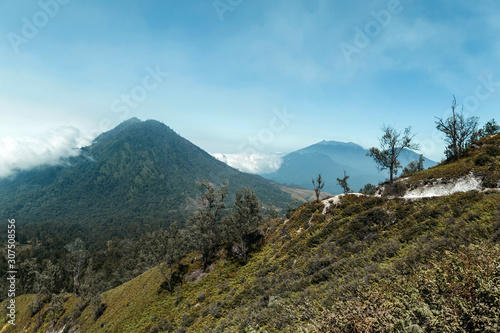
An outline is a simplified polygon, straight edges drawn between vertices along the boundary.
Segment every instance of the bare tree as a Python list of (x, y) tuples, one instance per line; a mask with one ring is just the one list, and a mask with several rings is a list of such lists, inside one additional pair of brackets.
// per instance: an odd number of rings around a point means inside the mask
[(397, 131), (391, 126), (385, 126), (382, 128), (384, 135), (379, 139), (380, 143), (380, 148), (372, 147), (366, 155), (373, 158), (378, 165), (380, 171), (387, 169), (389, 169), (390, 178), (390, 182), (393, 183), (393, 176), (397, 174), (397, 170), (401, 168), (401, 164), (398, 160), (398, 157), (405, 148), (410, 149), (420, 149), (419, 145), (411, 142), (415, 136), (411, 134), (411, 127), (406, 128), (403, 133)]
[(315, 181), (314, 177), (312, 180), (313, 187), (316, 195), (316, 201), (319, 202), (320, 194), (325, 184), (320, 173)]
[(344, 195), (350, 192), (351, 190), (349, 186), (347, 181), (350, 177), (347, 173), (345, 169), (344, 171), (344, 177), (342, 178), (337, 178), (338, 185), (342, 187)]
[(452, 115), (445, 120), (436, 117), (436, 128), (444, 134), (445, 136), (444, 140), (448, 145), (445, 152), (447, 158), (456, 160), (462, 156), (464, 151), (471, 143), (477, 132), (478, 122), (478, 117), (473, 116), (466, 118), (463, 113), (463, 106), (461, 111), (457, 112), (458, 106), (454, 95), (451, 107), (452, 111)]

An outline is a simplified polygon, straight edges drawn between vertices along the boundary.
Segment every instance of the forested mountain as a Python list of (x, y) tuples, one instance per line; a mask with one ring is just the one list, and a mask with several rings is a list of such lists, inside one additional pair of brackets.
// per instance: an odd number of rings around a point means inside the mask
[(29, 225), (19, 237), (44, 233), (44, 229), (34, 225), (59, 226), (71, 235), (85, 236), (92, 229), (92, 238), (127, 237), (178, 221), (181, 225), (184, 220), (197, 205), (198, 187), (197, 183), (205, 180), (219, 186), (223, 180), (228, 180), (230, 193), (234, 194), (236, 188), (250, 187), (255, 191), (265, 206), (283, 209), (291, 202), (291, 196), (282, 190), (281, 186), (259, 176), (242, 173), (228, 166), (177, 134), (167, 126), (155, 120), (141, 121), (134, 118), (97, 137), (90, 146), (82, 148), (79, 156), (66, 159), (60, 166), (47, 166), (24, 172), (20, 172), (13, 178), (0, 180), (0, 215), (15, 218), (20, 225)]
[[(278, 170), (270, 174), (261, 175), (267, 178), (285, 184), (293, 184), (308, 188), (311, 188), (311, 179), (321, 173), (325, 182), (324, 191), (334, 194), (341, 193), (342, 191), (341, 187), (337, 185), (336, 178), (342, 178), (345, 170), (350, 177), (348, 182), (352, 190), (357, 191), (367, 183), (376, 184), (385, 180), (388, 176), (386, 171), (379, 172), (376, 164), (371, 157), (366, 156), (368, 151), (359, 145), (352, 142), (348, 143), (332, 141), (323, 141), (318, 143), (291, 153), (284, 156), (282, 165)], [(411, 162), (419, 159), (419, 154), (406, 149), (400, 155), (399, 160), (403, 167), (407, 165)], [(424, 168), (428, 168), (436, 164), (435, 162), (425, 158), (424, 163)]]

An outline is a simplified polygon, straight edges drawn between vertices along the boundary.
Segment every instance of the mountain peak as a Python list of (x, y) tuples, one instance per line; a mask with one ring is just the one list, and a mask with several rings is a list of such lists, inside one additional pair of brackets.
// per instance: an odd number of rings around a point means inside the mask
[(141, 120), (136, 117), (133, 117), (129, 119), (122, 122), (121, 125), (126, 124), (133, 124), (142, 122)]
[(351, 142), (343, 142), (331, 140), (332, 141), (322, 140), (322, 141), (307, 147), (299, 150), (298, 152), (308, 152), (320, 150), (322, 153), (325, 150), (332, 150), (351, 151), (349, 152), (364, 150), (361, 146), (355, 143)]
[(160, 130), (165, 130), (169, 132), (175, 133), (172, 129), (163, 123), (159, 121), (150, 119), (143, 121), (135, 117), (134, 117), (119, 124), (119, 125), (112, 129), (99, 135), (93, 142), (95, 143), (109, 140), (113, 139), (122, 134), (131, 130), (143, 130), (147, 131)]
[(122, 122), (114, 128), (107, 132), (118, 130), (123, 130), (128, 128), (137, 124), (143, 123), (144, 122), (136, 117), (132, 117), (134, 118), (131, 118)]
[(115, 137), (122, 132), (127, 129), (137, 124), (141, 123), (143, 122), (139, 119), (135, 117), (134, 117), (124, 121), (117, 126), (112, 129), (102, 133), (92, 141), (95, 143), (104, 141)]
[(317, 143), (317, 145), (330, 146), (335, 146), (352, 147), (359, 146), (359, 145), (352, 142), (342, 142), (331, 140), (332, 141), (322, 140), (321, 142)]

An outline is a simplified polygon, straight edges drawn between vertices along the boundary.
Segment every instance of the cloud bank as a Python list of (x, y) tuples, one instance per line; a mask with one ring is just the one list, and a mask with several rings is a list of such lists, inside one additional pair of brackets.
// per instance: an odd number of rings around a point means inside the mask
[(83, 134), (75, 127), (67, 126), (47, 132), (40, 136), (26, 137), (18, 137), (12, 136), (0, 137), (0, 178), (8, 177), (22, 170), (28, 170), (41, 165), (57, 165), (63, 163), (63, 159), (67, 157), (76, 156), (80, 153), (78, 148), (89, 144), (88, 139), (85, 139)]
[(257, 153), (253, 154), (247, 153), (239, 153), (228, 154), (216, 153), (211, 155), (234, 168), (244, 172), (255, 174), (267, 174), (276, 171), (281, 165), (284, 154), (280, 153)]

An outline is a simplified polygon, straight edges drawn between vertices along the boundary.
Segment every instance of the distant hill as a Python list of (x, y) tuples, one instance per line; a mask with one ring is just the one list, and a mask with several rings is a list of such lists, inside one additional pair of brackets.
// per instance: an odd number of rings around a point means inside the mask
[[(79, 225), (78, 231), (84, 235), (89, 228), (99, 237), (117, 236), (122, 237), (137, 233), (147, 225), (154, 229), (160, 226), (165, 226), (175, 220), (182, 221), (197, 205), (198, 188), (196, 183), (206, 180), (219, 186), (223, 180), (228, 180), (231, 194), (238, 188), (251, 187), (257, 194), (263, 204), (283, 209), (292, 201), (290, 194), (282, 190), (280, 185), (259, 176), (240, 172), (228, 166), (177, 134), (167, 126), (155, 120), (141, 121), (134, 118), (97, 137), (90, 146), (82, 148), (80, 156), (67, 159), (62, 166), (48, 166), (18, 173), (16, 177), (0, 180), (0, 216), (15, 217), (21, 224), (48, 223), (52, 225)], [(229, 197), (228, 204), (234, 198)]]
[[(311, 188), (311, 179), (321, 173), (325, 182), (324, 190), (333, 194), (341, 193), (342, 189), (337, 184), (336, 178), (342, 178), (345, 169), (349, 176), (348, 183), (353, 191), (357, 191), (367, 183), (376, 184), (385, 180), (388, 176), (387, 171), (379, 172), (376, 164), (371, 157), (366, 156), (367, 150), (357, 144), (351, 142), (347, 143), (332, 141), (324, 141), (296, 151), (284, 156), (282, 166), (276, 171), (269, 174), (263, 174), (262, 176), (275, 181), (285, 184), (292, 184), (307, 188)], [(419, 154), (409, 150), (405, 149), (401, 154), (399, 160), (404, 167), (411, 162), (419, 159)], [(437, 164), (436, 163), (426, 158), (423, 167), (428, 168)]]

